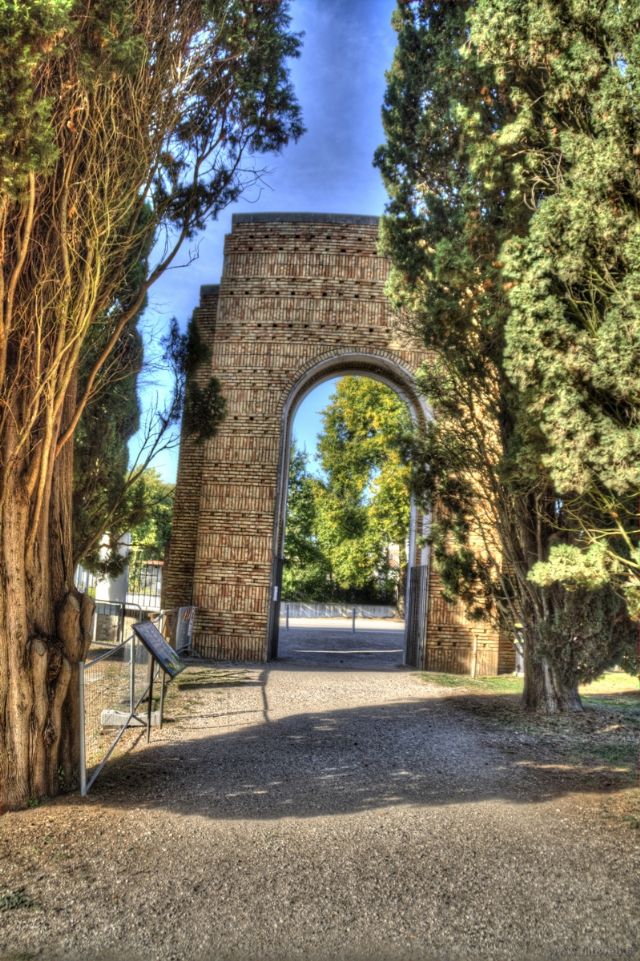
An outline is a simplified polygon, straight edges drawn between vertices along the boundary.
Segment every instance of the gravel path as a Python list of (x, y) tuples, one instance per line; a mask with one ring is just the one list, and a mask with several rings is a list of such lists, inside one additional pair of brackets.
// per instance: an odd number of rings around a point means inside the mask
[(20, 903), (0, 914), (0, 958), (250, 961), (401, 961), (480, 959), (523, 961), (640, 958), (640, 850), (636, 833), (602, 817), (604, 800), (593, 781), (558, 766), (541, 764), (530, 744), (503, 737), (460, 711), (447, 690), (428, 686), (401, 665), (397, 633), (322, 634), (292, 630), (282, 636), (282, 660), (267, 668), (228, 668), (215, 684), (205, 669), (191, 670), (180, 693), (170, 697), (167, 711), (174, 721), (152, 735), (152, 742), (111, 763), (87, 800), (71, 797), (0, 819), (0, 899), (10, 891)]

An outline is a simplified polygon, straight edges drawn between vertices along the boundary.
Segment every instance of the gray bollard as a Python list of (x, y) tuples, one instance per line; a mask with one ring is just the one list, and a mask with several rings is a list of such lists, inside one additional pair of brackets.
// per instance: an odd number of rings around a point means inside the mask
[(286, 628), (288, 631), (289, 627), (289, 604), (287, 604), (286, 607)]
[(356, 611), (355, 606), (352, 610), (352, 633), (356, 634)]

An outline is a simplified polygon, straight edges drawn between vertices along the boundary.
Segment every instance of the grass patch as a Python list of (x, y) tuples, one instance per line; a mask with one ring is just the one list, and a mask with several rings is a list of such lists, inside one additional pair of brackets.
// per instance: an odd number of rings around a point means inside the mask
[(550, 716), (526, 714), (521, 710), (520, 699), (524, 679), (510, 675), (477, 678), (433, 672), (420, 675), (427, 683), (451, 690), (451, 702), (462, 711), (473, 714), (490, 730), (499, 730), (501, 743), (513, 753), (512, 741), (518, 745), (517, 752), (526, 744), (523, 756), (532, 761), (562, 762), (573, 775), (601, 776), (603, 784), (618, 783), (628, 785), (635, 782), (640, 748), (640, 686), (636, 677), (620, 672), (607, 672), (595, 681), (580, 688), (584, 711), (576, 714)]
[(174, 683), (178, 690), (183, 691), (221, 687), (238, 686), (245, 683), (248, 671), (241, 669), (194, 668), (190, 667), (177, 677)]
[(622, 671), (610, 671), (603, 674), (593, 682), (581, 686), (580, 691), (583, 695), (614, 694), (619, 693), (640, 695), (640, 684), (638, 677), (626, 673)]
[(33, 907), (36, 903), (32, 897), (27, 892), (25, 887), (21, 887), (7, 892), (0, 896), (0, 912), (6, 912), (6, 911)]
[(422, 680), (444, 687), (463, 689), (475, 694), (521, 694), (523, 685), (523, 678), (512, 675), (504, 675), (488, 677), (472, 678), (468, 676), (433, 672), (425, 672), (421, 674)]
[[(640, 720), (640, 685), (637, 677), (621, 672), (612, 672), (604, 674), (591, 683), (580, 686), (580, 694), (584, 704), (599, 709), (618, 710), (632, 715), (637, 712)], [(421, 674), (422, 679), (437, 686), (462, 689), (476, 695), (489, 694), (522, 694), (523, 678), (512, 675), (504, 675), (474, 678), (467, 676), (433, 672), (425, 672)]]

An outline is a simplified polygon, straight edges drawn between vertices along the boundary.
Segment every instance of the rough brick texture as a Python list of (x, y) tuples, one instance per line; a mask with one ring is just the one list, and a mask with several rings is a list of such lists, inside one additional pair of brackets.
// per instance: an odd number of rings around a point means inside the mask
[[(203, 380), (216, 373), (227, 403), (227, 416), (216, 436), (202, 445), (182, 437), (171, 546), (165, 568), (163, 604), (168, 607), (194, 603), (198, 608), (194, 645), (204, 655), (220, 659), (263, 660), (268, 656), (268, 633), (274, 586), (274, 557), (281, 553), (283, 512), (281, 479), (286, 467), (292, 408), (303, 393), (325, 377), (356, 371), (380, 374), (400, 391), (420, 417), (420, 403), (409, 382), (426, 355), (397, 328), (383, 291), (389, 263), (377, 253), (377, 218), (347, 216), (258, 214), (234, 216), (232, 232), (226, 237), (224, 266), (220, 287), (204, 287), (197, 319), (202, 336), (212, 348), (211, 370), (199, 371)], [(475, 658), (479, 674), (492, 674), (512, 668), (512, 646), (508, 638), (501, 638), (489, 625), (466, 621), (463, 609), (443, 602), (438, 577), (431, 573), (427, 609), (426, 642), (420, 665), (432, 670), (468, 672)], [(413, 562), (420, 565), (420, 549), (415, 548)]]

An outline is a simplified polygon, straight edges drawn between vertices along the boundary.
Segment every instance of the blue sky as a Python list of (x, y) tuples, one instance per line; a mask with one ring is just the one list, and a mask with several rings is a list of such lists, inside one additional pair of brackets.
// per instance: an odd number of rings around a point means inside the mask
[[(381, 108), (385, 86), (384, 71), (390, 66), (396, 40), (390, 22), (395, 0), (292, 0), (293, 30), (305, 32), (300, 60), (291, 62), (292, 78), (303, 112), (307, 133), (277, 156), (258, 158), (257, 165), (268, 169), (266, 184), (227, 209), (197, 240), (198, 258), (183, 268), (168, 271), (152, 289), (143, 324), (145, 341), (150, 359), (173, 315), (184, 328), (199, 300), (200, 285), (218, 282), (222, 268), (224, 235), (230, 231), (232, 213), (247, 211), (295, 211), (382, 214), (386, 197), (378, 172), (372, 167), (372, 155), (383, 139)], [(325, 406), (332, 389), (326, 382), (306, 398), (299, 410), (293, 430), (298, 442), (312, 453), (319, 424), (317, 412)], [(156, 373), (153, 382), (148, 375), (141, 388), (142, 406), (150, 406), (163, 389), (163, 375)], [(175, 480), (177, 457), (176, 450), (164, 453), (153, 463), (166, 480)]]

